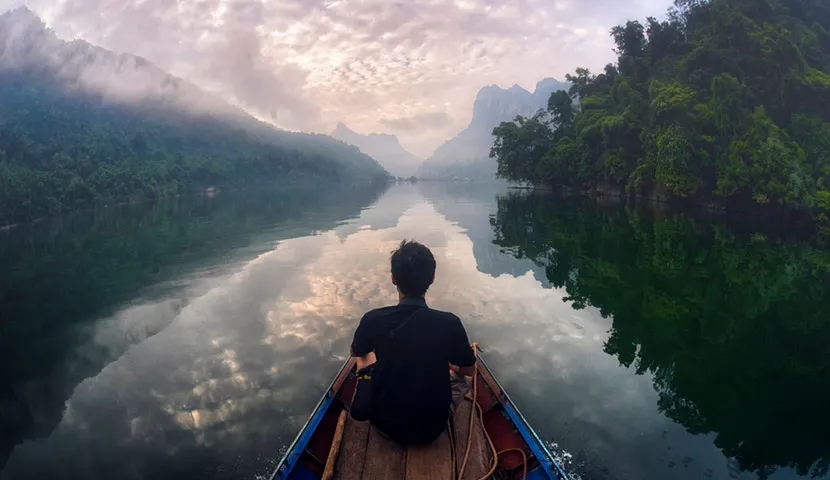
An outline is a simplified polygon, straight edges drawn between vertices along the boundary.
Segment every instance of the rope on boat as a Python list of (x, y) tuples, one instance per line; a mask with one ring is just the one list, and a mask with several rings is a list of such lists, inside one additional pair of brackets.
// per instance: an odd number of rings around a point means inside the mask
[(494, 473), (498, 465), (498, 456), (507, 452), (516, 451), (522, 455), (523, 475), (523, 480), (526, 480), (528, 463), (526, 454), (522, 448), (510, 448), (499, 451), (497, 451), (490, 436), (484, 426), (483, 415), (483, 411), (477, 400), (477, 379), (479, 371), (478, 362), (478, 343), (471, 344), (473, 349), (475, 358), (474, 371), (472, 385), (472, 406), (469, 425), (467, 443), (464, 458), (458, 476), (458, 480), (463, 480), (463, 475), (466, 468), (470, 452), (474, 428), (474, 422), (477, 412), (484, 436), (487, 440), (491, 450), (492, 456), (492, 464), (489, 470), (480, 480), (486, 480)]
[(472, 346), (475, 358), (472, 385), (472, 406), (469, 423), (467, 443), (466, 445), (465, 452), (458, 477), (459, 480), (463, 480), (464, 471), (465, 471), (469, 457), (472, 439), (472, 435), (474, 423), (477, 401), (477, 388), (478, 366), (478, 344), (473, 342)]

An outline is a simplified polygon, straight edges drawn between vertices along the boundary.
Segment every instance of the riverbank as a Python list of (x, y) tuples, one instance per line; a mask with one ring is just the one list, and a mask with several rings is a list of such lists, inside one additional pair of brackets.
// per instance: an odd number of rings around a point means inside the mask
[[(305, 177), (287, 182), (260, 182), (244, 185), (209, 186), (190, 189), (185, 192), (147, 197), (137, 197), (114, 201), (90, 201), (79, 204), (72, 208), (61, 209), (44, 215), (34, 216), (18, 216), (4, 221), (7, 223), (0, 223), (0, 232), (10, 231), (23, 226), (59, 217), (63, 215), (96, 211), (101, 209), (116, 208), (128, 206), (151, 205), (156, 202), (171, 200), (179, 198), (188, 198), (201, 196), (209, 199), (223, 193), (238, 192), (247, 190), (260, 191), (271, 189), (288, 192), (296, 190), (303, 190), (320, 188), (321, 182), (312, 178)], [(353, 184), (343, 180), (326, 182), (321, 184), (331, 187), (346, 188), (364, 186), (375, 186), (390, 185), (395, 182), (390, 178), (385, 180), (367, 181), (358, 182)]]
[(562, 185), (552, 185), (536, 184), (510, 186), (511, 190), (567, 197), (579, 196), (593, 199), (600, 205), (617, 205), (622, 204), (638, 207), (650, 206), (656, 211), (679, 211), (688, 212), (697, 210), (718, 216), (723, 216), (760, 231), (768, 230), (771, 223), (777, 228), (785, 226), (802, 234), (816, 233), (823, 237), (830, 238), (830, 225), (808, 208), (791, 208), (774, 205), (760, 205), (752, 203), (722, 202), (697, 197), (689, 198), (681, 198), (658, 192), (644, 192), (633, 194), (620, 187), (601, 186), (591, 189), (579, 189)]

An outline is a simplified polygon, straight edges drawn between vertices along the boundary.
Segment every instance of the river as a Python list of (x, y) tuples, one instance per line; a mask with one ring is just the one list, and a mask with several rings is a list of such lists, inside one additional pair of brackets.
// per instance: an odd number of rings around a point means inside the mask
[(433, 248), (438, 264), (437, 278), (427, 297), (431, 306), (456, 312), (519, 407), (576, 479), (771, 479), (827, 478), (830, 438), (830, 251), (813, 238), (694, 211), (644, 210), (510, 190), (504, 185), (421, 183), (380, 188), (221, 192), (212, 198), (196, 197), (77, 213), (0, 232), (0, 473), (2, 480), (45, 479), (263, 478), (271, 471), (344, 360), (356, 324), (366, 310), (394, 302), (395, 291), (389, 280), (388, 254), (402, 238), (414, 238)]

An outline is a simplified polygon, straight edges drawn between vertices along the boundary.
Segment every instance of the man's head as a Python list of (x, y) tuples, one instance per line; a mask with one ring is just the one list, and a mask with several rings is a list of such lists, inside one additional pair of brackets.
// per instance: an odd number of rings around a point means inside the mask
[(403, 240), (397, 250), (392, 252), (391, 261), (392, 280), (402, 294), (408, 297), (423, 297), (434, 280), (435, 275), (436, 263), (432, 253), (428, 248), (417, 242)]

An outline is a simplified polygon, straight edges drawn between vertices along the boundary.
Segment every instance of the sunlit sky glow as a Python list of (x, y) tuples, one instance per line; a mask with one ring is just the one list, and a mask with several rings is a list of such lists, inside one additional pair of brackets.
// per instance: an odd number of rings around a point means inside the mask
[[(493, 83), (506, 87), (516, 83), (532, 91), (537, 81), (550, 75), (561, 79), (579, 65), (597, 69), (614, 59), (608, 29), (626, 20), (663, 15), (671, 0), (581, 0), (431, 0), (402, 2), (386, 0), (31, 0), (24, 2), (64, 39), (80, 38), (109, 49), (143, 56), (165, 69), (237, 103), (261, 118), (276, 118), (275, 123), (284, 128), (328, 133), (339, 120), (360, 133), (380, 132), (397, 134), (406, 147), (422, 157), (466, 126), (471, 117), (473, 100), (479, 88)], [(23, 4), (22, 0), (0, 0), (0, 11)]]

